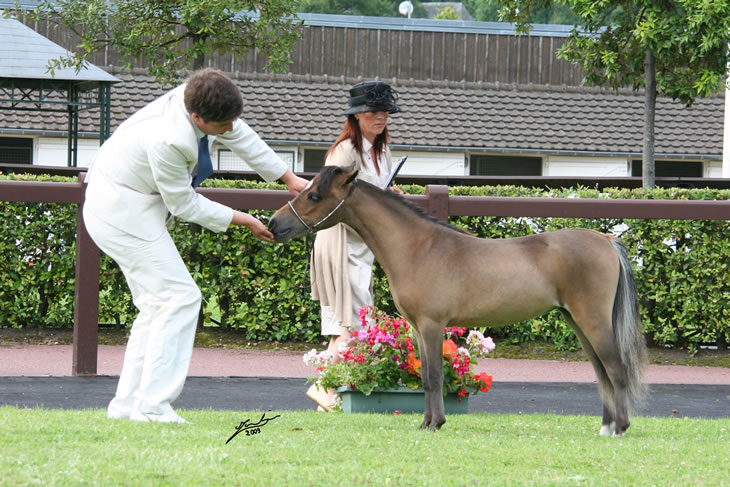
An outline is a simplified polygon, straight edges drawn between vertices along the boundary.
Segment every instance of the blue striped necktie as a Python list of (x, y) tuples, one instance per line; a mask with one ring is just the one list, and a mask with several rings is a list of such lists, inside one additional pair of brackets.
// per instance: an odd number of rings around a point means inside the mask
[(198, 161), (196, 173), (193, 178), (192, 186), (197, 187), (208, 177), (213, 174), (213, 170), (211, 158), (209, 151), (208, 136), (204, 135), (200, 141), (198, 155)]

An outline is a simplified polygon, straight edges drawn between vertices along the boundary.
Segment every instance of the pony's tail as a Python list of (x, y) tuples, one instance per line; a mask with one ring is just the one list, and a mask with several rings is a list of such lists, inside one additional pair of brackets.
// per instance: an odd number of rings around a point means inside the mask
[(645, 401), (647, 389), (642, 380), (642, 374), (647, 362), (647, 353), (645, 339), (643, 334), (633, 270), (625, 248), (619, 239), (612, 238), (610, 240), (618, 255), (620, 263), (620, 272), (613, 309), (612, 324), (621, 359), (627, 373), (627, 405), (630, 411), (634, 412), (640, 408)]

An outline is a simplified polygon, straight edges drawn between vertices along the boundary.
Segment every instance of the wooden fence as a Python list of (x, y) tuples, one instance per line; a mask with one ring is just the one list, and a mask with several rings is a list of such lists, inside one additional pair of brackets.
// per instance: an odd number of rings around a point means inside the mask
[[(447, 185), (428, 185), (425, 195), (406, 195), (408, 199), (424, 208), (432, 216), (444, 222), (450, 216), (477, 216), (481, 215), (523, 217), (612, 218), (704, 220), (730, 220), (730, 201), (702, 200), (621, 200), (449, 196)], [(69, 203), (78, 205), (76, 254), (72, 374), (76, 376), (96, 376), (97, 361), (100, 252), (86, 231), (82, 215), (85, 185), (83, 172), (76, 183), (0, 181), (0, 201), (38, 203)], [(200, 188), (199, 192), (210, 199), (241, 210), (259, 209), (273, 210), (283, 206), (292, 195), (282, 190), (252, 190)]]

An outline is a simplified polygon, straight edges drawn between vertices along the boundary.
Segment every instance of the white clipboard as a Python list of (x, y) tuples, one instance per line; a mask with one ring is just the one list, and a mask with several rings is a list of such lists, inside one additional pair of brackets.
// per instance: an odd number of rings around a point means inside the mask
[(387, 181), (383, 188), (385, 191), (392, 184), (396, 176), (402, 167), (408, 156), (403, 156), (398, 160)]

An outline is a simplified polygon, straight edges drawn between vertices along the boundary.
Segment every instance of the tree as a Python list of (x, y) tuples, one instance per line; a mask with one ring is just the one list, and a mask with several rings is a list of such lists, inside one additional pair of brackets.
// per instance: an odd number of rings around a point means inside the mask
[[(556, 3), (545, 7), (536, 7), (531, 10), (529, 18), (529, 23), (534, 24), (567, 24), (569, 25), (577, 23), (579, 19), (571, 10), (568, 6)], [(474, 19), (478, 21), (501, 21), (499, 0), (463, 0), (463, 3)]]
[(59, 0), (55, 1), (41, 0), (33, 11), (24, 11), (17, 2), (14, 10), (5, 12), (5, 16), (14, 15), (36, 21), (47, 21), (61, 25), (78, 36), (79, 42), (76, 51), (70, 56), (54, 60), (49, 67), (50, 71), (64, 67), (81, 68), (89, 57), (108, 46), (121, 56), (129, 67), (138, 64), (148, 67), (149, 72), (165, 85), (178, 81), (183, 71), (203, 67), (205, 57), (215, 53), (225, 53), (242, 57), (254, 47), (268, 58), (267, 68), (281, 70), (287, 66), (293, 45), (301, 37), (296, 28), (302, 23), (296, 18), (298, 2), (289, 0), (94, 0)]
[[(398, 8), (402, 0), (302, 0), (301, 11), (308, 13), (336, 14), (343, 15), (369, 16), (390, 17), (401, 17)], [(426, 17), (427, 13), (418, 0), (413, 0), (414, 9), (412, 17)]]
[(459, 16), (452, 7), (446, 7), (442, 9), (438, 12), (438, 14), (433, 18), (443, 20), (459, 20)]
[[(724, 86), (727, 70), (730, 21), (730, 6), (726, 0), (639, 0), (634, 2), (597, 0), (555, 0), (555, 3), (569, 4), (581, 20), (557, 54), (559, 58), (582, 65), (585, 75), (585, 83), (589, 85), (603, 85), (614, 89), (629, 86), (636, 90), (643, 87), (645, 91), (644, 142), (642, 166), (644, 187), (653, 187), (655, 182), (654, 139), (654, 114), (657, 95), (666, 96), (691, 106), (697, 97), (711, 96)], [(500, 0), (504, 6), (501, 12), (504, 20), (516, 23), (519, 32), (529, 32), (528, 20), (532, 9), (548, 7), (554, 0)]]

